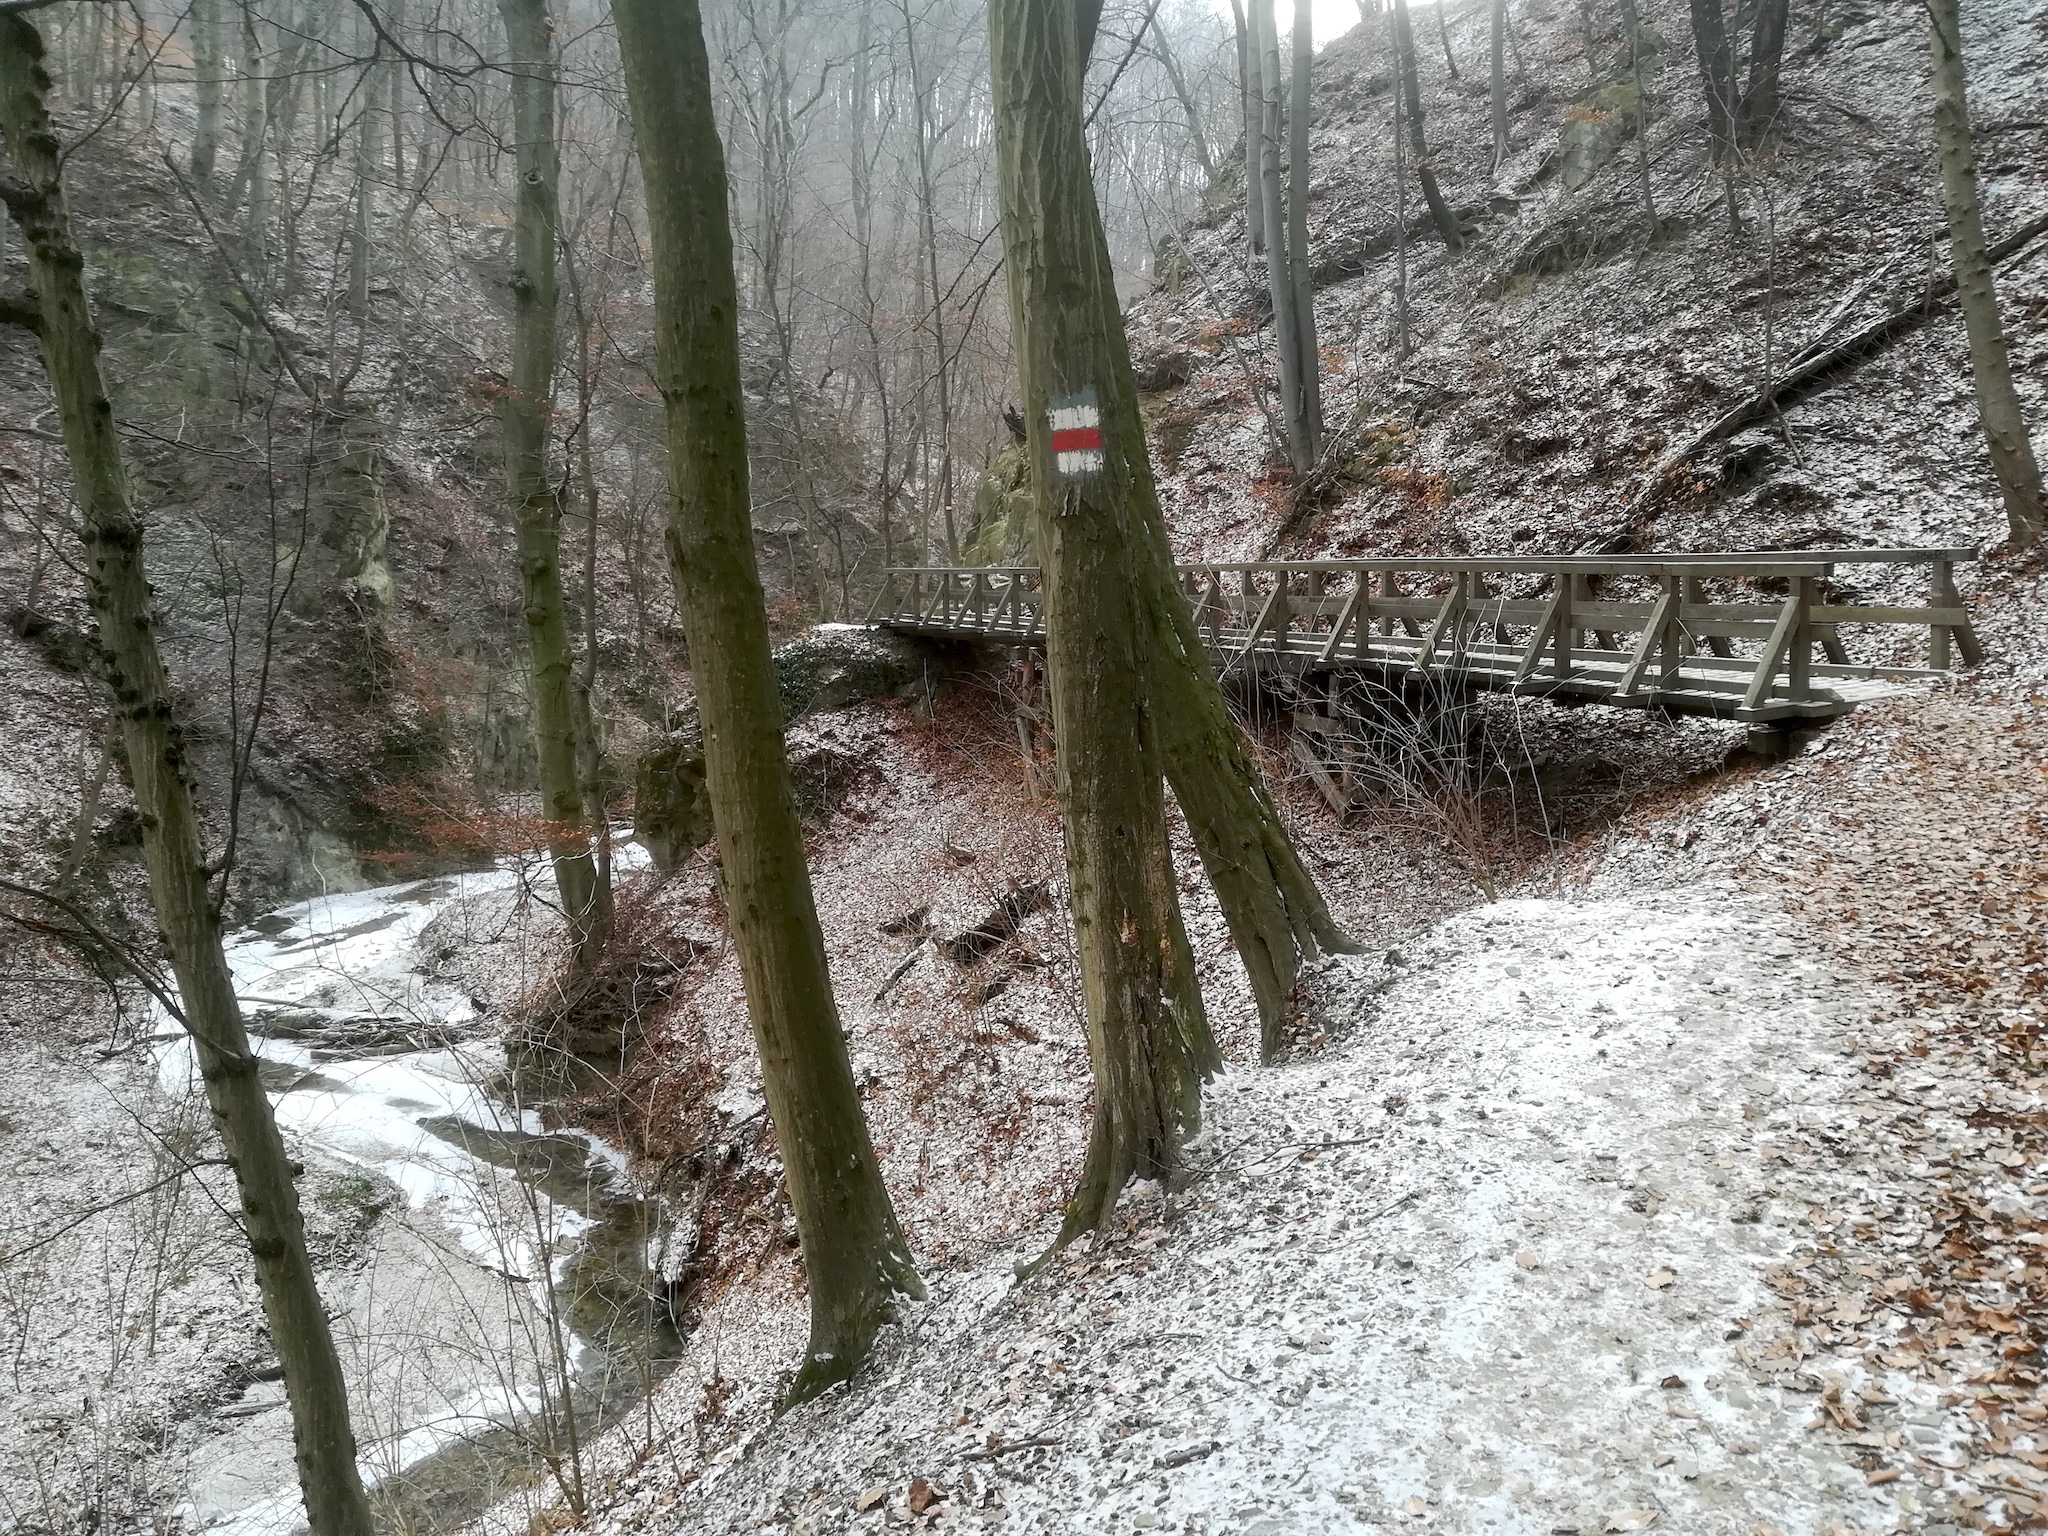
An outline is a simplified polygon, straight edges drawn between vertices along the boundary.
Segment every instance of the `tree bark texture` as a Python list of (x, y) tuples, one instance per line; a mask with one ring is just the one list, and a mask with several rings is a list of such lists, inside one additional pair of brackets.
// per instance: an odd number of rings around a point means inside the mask
[(656, 376), (666, 406), (672, 503), (666, 543), (698, 689), (709, 790), (730, 930), (741, 961), (750, 1017), (809, 1280), (812, 1338), (788, 1400), (810, 1396), (857, 1370), (898, 1294), (923, 1294), (880, 1176), (834, 1002), (781, 732), (780, 707), (752, 529), (727, 181), (697, 0), (615, 0), (614, 10), (645, 186), (655, 296)]
[(209, 186), (216, 172), (224, 81), (224, 67), (221, 10), (224, 0), (194, 0), (192, 13), (193, 57), (196, 115), (190, 162), (194, 181)]
[(1283, 197), (1286, 188), (1283, 143), (1287, 81), (1281, 65), (1274, 0), (1248, 0), (1259, 71), (1262, 103), (1260, 125), (1262, 221), (1284, 436), (1290, 463), (1298, 475), (1307, 473), (1314, 466), (1314, 446), (1306, 406), (1300, 322)]
[(545, 0), (499, 0), (508, 41), (517, 176), (512, 367), (500, 407), (508, 499), (515, 527), (527, 644), (528, 682), (543, 812), (548, 824), (551, 861), (576, 960), (587, 965), (602, 942), (610, 913), (610, 893), (598, 879), (580, 764), (585, 754), (561, 568), (560, 503), (547, 470), (558, 343), (559, 160), (552, 30)]
[(1982, 220), (1962, 53), (1958, 0), (1923, 0), (1929, 14), (1934, 71), (1935, 118), (1957, 291), (1967, 330), (1979, 416), (2007, 515), (2011, 543), (2019, 548), (2040, 540), (2044, 519), (2042, 480), (2019, 398), (2015, 389)]
[(1508, 154), (1508, 123), (1505, 87), (1505, 52), (1506, 0), (1490, 0), (1490, 119), (1493, 141), (1494, 168), (1497, 173)]
[(1262, 112), (1261, 57), (1246, 10), (1247, 0), (1231, 0), (1236, 34), (1243, 127), (1246, 182), (1246, 226), (1248, 242), (1254, 254), (1263, 254), (1265, 243), (1261, 116)]
[(1628, 44), (1631, 73), (1636, 95), (1634, 107), (1636, 123), (1638, 189), (1645, 211), (1649, 239), (1654, 241), (1662, 231), (1654, 196), (1648, 138), (1649, 118), (1648, 89), (1642, 66), (1642, 25), (1636, 0), (1619, 0), (1619, 7)]
[(156, 639), (153, 605), (143, 559), (144, 528), (134, 509), (102, 369), (100, 339), (88, 307), (81, 254), (72, 231), (60, 178), (60, 147), (47, 108), (48, 80), (41, 37), (26, 15), (0, 13), (0, 123), (13, 171), (0, 189), (25, 238), (40, 346), (71, 468), (100, 670), (119, 729), (141, 822), (150, 893), (211, 1112), (237, 1179), (243, 1224), (290, 1404), (298, 1475), (313, 1536), (372, 1536), (371, 1515), (358, 1472), (345, 1381), (306, 1249), (292, 1167), (258, 1074), (224, 954), (197, 812), (194, 772)]
[(1707, 114), (1707, 125), (1715, 163), (1725, 163), (1734, 153), (1735, 73), (1731, 41), (1726, 26), (1720, 0), (1690, 0), (1690, 13)]
[(1771, 134), (1781, 107), (1780, 76), (1790, 0), (1759, 0), (1753, 21), (1747, 81), (1737, 114), (1736, 135), (1743, 145), (1754, 149)]
[(1047, 661), (1053, 701), (1066, 853), (1095, 1084), (1094, 1119), (1082, 1170), (1055, 1248), (1106, 1222), (1130, 1179), (1169, 1176), (1198, 1117), (1200, 1083), (1217, 1061), (1180, 916), (1168, 850), (1160, 743), (1150, 699), (1144, 584), (1131, 579), (1152, 553), (1131, 504), (1140, 497), (1156, 503), (1132, 373), (1088, 166), (1081, 93), (1086, 57), (1074, 0), (992, 0), (989, 17), (1004, 254), (1034, 477), (1036, 537), (1046, 583)]
[(1298, 341), (1302, 410), (1308, 449), (1308, 468), (1312, 468), (1319, 457), (1323, 430), (1319, 374), (1320, 358), (1308, 241), (1307, 209), (1310, 187), (1311, 80), (1313, 49), (1310, 0), (1295, 0), (1292, 45), (1290, 107), (1288, 115), (1288, 255)]
[(1455, 216), (1444, 199), (1428, 161), (1416, 52), (1407, 0), (1393, 0), (1398, 86), (1403, 98), (1405, 123), (1420, 188), (1437, 230), (1451, 251), (1462, 251), (1465, 241)]

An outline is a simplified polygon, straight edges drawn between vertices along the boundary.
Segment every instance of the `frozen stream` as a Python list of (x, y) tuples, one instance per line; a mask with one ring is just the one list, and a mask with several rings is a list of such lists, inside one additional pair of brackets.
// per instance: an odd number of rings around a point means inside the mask
[[(317, 899), (273, 912), (230, 939), (227, 952), (282, 1130), (308, 1156), (307, 1198), (357, 1202), (365, 1220), (362, 1256), (324, 1278), (348, 1367), (363, 1470), (391, 1524), (446, 1528), (563, 1462), (581, 1434), (629, 1409), (676, 1356), (678, 1344), (650, 1286), (661, 1229), (656, 1210), (633, 1191), (621, 1154), (589, 1134), (546, 1130), (536, 1109), (513, 1100), (496, 1026), (460, 985), (434, 976), (432, 959), (475, 942), (503, 942), (553, 895), (544, 865), (508, 863), (489, 870)], [(240, 1536), (284, 1536), (303, 1527), (281, 1381), (256, 1381), (223, 1415), (230, 1427), (207, 1442), (192, 1467), (188, 1520)], [(198, 1092), (191, 1051), (182, 1034), (166, 1034), (159, 1069), (167, 1090)]]

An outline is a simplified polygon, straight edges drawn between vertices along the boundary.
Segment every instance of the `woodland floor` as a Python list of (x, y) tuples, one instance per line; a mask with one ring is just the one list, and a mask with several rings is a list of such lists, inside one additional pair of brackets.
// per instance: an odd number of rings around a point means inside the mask
[(2040, 1381), (2048, 1163), (2042, 1058), (2044, 659), (2024, 626), (2038, 578), (1994, 572), (1982, 619), (1997, 660), (1973, 678), (1861, 712), (1790, 763), (1672, 789), (1533, 871), (1502, 901), (1435, 919), (1382, 955), (1324, 965), (1309, 989), (1322, 1043), (1273, 1070), (1236, 1070), (1215, 1083), (1189, 1189), (1134, 1201), (1118, 1237), (1018, 1286), (1010, 1272), (1050, 1227), (932, 1272), (933, 1291), (858, 1385), (772, 1425), (745, 1407), (696, 1428), (710, 1465), (679, 1490), (674, 1466), (619, 1476), (606, 1529), (820, 1532), (902, 1525), (1042, 1531), (1326, 1532), (1399, 1525), (1446, 1530), (1833, 1532), (2039, 1528), (2048, 1517), (2048, 1400)]

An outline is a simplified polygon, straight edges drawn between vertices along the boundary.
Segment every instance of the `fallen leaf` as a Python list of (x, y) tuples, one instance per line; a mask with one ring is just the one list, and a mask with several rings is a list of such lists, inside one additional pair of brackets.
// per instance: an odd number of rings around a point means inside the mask
[(911, 1481), (908, 1497), (908, 1507), (913, 1514), (923, 1514), (940, 1500), (940, 1492), (924, 1479), (918, 1478)]
[(1676, 1280), (1676, 1273), (1668, 1267), (1661, 1267), (1647, 1276), (1644, 1282), (1648, 1287), (1660, 1289), (1668, 1287)]
[(1837, 1302), (1829, 1314), (1830, 1318), (1837, 1323), (1852, 1325), (1866, 1321), (1869, 1316), (1863, 1295), (1859, 1293), (1845, 1293)]
[(1658, 1518), (1657, 1512), (1639, 1509), (1627, 1509), (1609, 1517), (1605, 1529), (1610, 1532), (1630, 1532), (1646, 1530), (1655, 1524)]
[(1665, 1389), (1681, 1389), (1687, 1385), (1683, 1378), (1674, 1374), (1661, 1379), (1659, 1386)]
[(888, 1496), (888, 1488), (877, 1485), (863, 1493), (856, 1502), (856, 1512), (866, 1513), (884, 1502)]

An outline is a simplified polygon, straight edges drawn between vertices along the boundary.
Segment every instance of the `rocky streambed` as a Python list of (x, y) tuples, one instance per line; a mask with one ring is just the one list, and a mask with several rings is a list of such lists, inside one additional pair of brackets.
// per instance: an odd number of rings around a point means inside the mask
[[(489, 870), (310, 900), (269, 914), (229, 940), (228, 953), (280, 1124), (324, 1197), (360, 1206), (360, 1237), (325, 1277), (351, 1386), (363, 1472), (388, 1523), (409, 1529), (448, 1528), (529, 1483), (574, 1501), (586, 1438), (640, 1401), (680, 1352), (659, 1283), (667, 1232), (660, 1210), (635, 1187), (622, 1154), (592, 1135), (550, 1127), (508, 1071), (491, 1008), (437, 962), (469, 945), (497, 945), (548, 907), (546, 867), (509, 861)], [(259, 1370), (239, 1399), (214, 1411), (221, 1427), (191, 1457), (186, 1527), (284, 1536), (303, 1527), (282, 1380)], [(159, 1081), (173, 1095), (196, 1091), (189, 1042), (167, 1023), (157, 1039)]]

